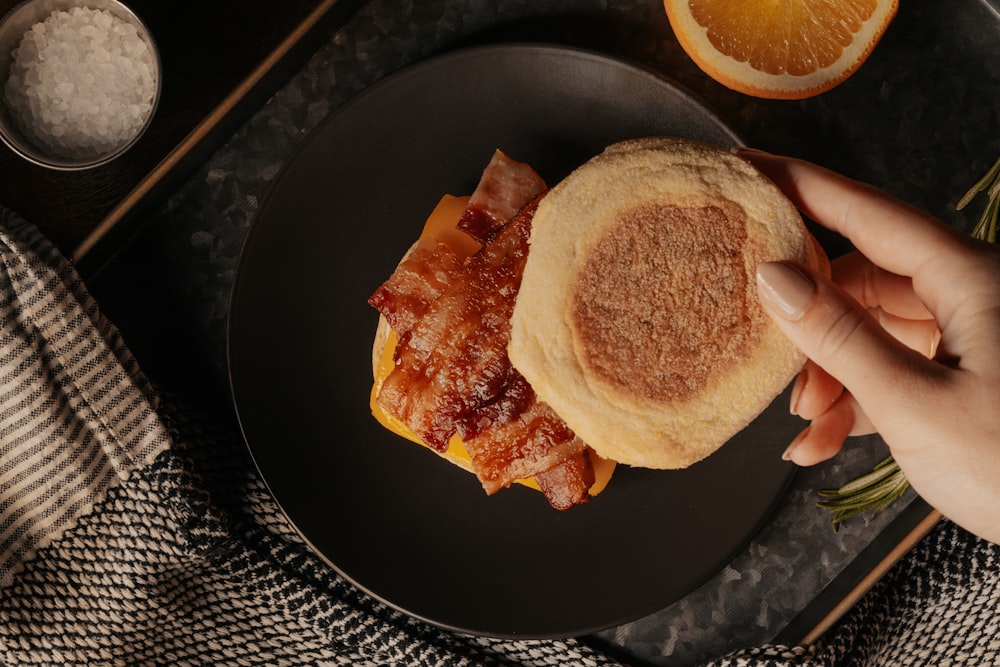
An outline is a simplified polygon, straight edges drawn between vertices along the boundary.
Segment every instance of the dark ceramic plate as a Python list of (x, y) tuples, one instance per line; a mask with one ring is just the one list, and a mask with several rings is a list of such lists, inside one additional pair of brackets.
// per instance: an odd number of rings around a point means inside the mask
[(518, 486), (486, 498), (474, 477), (384, 430), (370, 417), (371, 345), (378, 316), (365, 300), (393, 269), (442, 193), (469, 194), (495, 147), (532, 164), (551, 184), (615, 140), (653, 134), (681, 135), (729, 147), (739, 141), (719, 119), (674, 84), (646, 70), (601, 55), (553, 46), (487, 46), (440, 56), (411, 67), (366, 90), (332, 114), (288, 161), (252, 226), (240, 260), (230, 306), (229, 359), (232, 390), (245, 438), (264, 479), (288, 517), (318, 554), (357, 586), (406, 613), (453, 630), (493, 636), (546, 637), (579, 635), (631, 621), (679, 599), (726, 565), (747, 543), (780, 500), (794, 471), (780, 460), (780, 451), (799, 427), (787, 415), (785, 397), (711, 458), (681, 472), (619, 468), (608, 490), (587, 505), (562, 513), (552, 510), (540, 494)]

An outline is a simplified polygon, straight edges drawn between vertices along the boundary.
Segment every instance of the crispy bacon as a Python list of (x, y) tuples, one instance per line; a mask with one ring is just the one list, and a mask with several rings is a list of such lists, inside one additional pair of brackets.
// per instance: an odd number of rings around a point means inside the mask
[(481, 243), (485, 243), (492, 235), (516, 215), (526, 204), (539, 196), (547, 190), (547, 186), (543, 179), (528, 165), (511, 159), (501, 151), (496, 150), (482, 174), (480, 181), (458, 223), (458, 228)]
[[(509, 204), (522, 199), (522, 206), (510, 220), (491, 230), (480, 252), (459, 262), (445, 246), (418, 246), (370, 300), (399, 335), (395, 352), (395, 368), (384, 381), (377, 398), (381, 407), (401, 420), (427, 444), (443, 452), (452, 434), (459, 433), (469, 452), (473, 467), (486, 492), (491, 494), (522, 478), (535, 477), (550, 503), (561, 510), (586, 501), (594, 478), (587, 447), (546, 404), (538, 400), (531, 386), (511, 364), (506, 351), (510, 336), (510, 320), (528, 251), (528, 240), (536, 204), (527, 199), (532, 179), (507, 178), (502, 198)], [(498, 187), (495, 178), (483, 175), (488, 188)], [(501, 165), (505, 173), (514, 168), (509, 164)]]
[[(545, 492), (545, 487), (538, 478), (574, 459), (582, 456), (590, 473), (589, 477), (583, 476), (569, 493), (559, 488), (562, 477), (551, 476), (553, 494), (546, 493), (551, 503), (556, 495), (575, 495), (580, 503), (586, 499), (587, 491), (594, 481), (586, 446), (551, 409), (548, 405), (538, 400), (529, 384), (514, 369), (515, 379), (497, 402), (475, 412), (470, 419), (477, 423), (473, 433), (466, 432), (464, 423), (459, 425), (459, 431), (482, 483), (487, 493), (494, 493), (517, 480), (534, 476)], [(513, 401), (508, 398), (508, 391), (516, 396)], [(497, 409), (497, 403), (506, 404)]]
[(385, 317), (391, 329), (399, 335), (405, 335), (426, 311), (429, 306), (447, 290), (451, 279), (462, 264), (462, 260), (444, 244), (431, 240), (420, 240), (413, 246), (388, 280), (375, 291), (367, 301)]
[(535, 475), (535, 479), (552, 506), (558, 509), (568, 509), (589, 500), (589, 490), (595, 481), (595, 473), (593, 464), (589, 454), (589, 448), (585, 446), (583, 450), (567, 459), (562, 463), (542, 473)]
[(377, 399), (382, 407), (403, 421), (423, 440), (433, 447), (443, 450), (461, 422), (469, 424), (470, 415), (501, 398), (514, 370), (505, 352), (510, 335), (509, 321), (527, 253), (527, 239), (534, 208), (530, 207), (508, 224), (475, 255), (468, 259), (452, 278), (450, 288), (430, 305), (406, 335), (400, 335), (395, 352), (396, 367), (384, 381)]

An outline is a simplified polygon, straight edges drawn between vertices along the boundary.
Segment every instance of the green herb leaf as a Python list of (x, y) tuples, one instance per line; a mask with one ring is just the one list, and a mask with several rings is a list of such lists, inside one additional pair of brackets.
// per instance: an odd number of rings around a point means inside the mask
[(817, 503), (818, 507), (828, 510), (832, 515), (832, 523), (835, 531), (839, 530), (840, 525), (846, 520), (870, 511), (877, 512), (890, 506), (903, 495), (909, 487), (909, 482), (891, 455), (878, 464), (873, 471), (846, 484), (837, 489), (822, 490), (818, 493), (823, 500)]
[(992, 167), (964, 196), (955, 207), (959, 210), (963, 210), (978, 194), (985, 192), (987, 196), (987, 203), (976, 225), (970, 234), (974, 237), (994, 243), (997, 241), (998, 223), (1000, 219), (1000, 157)]
[[(819, 491), (820, 501), (817, 506), (831, 512), (834, 531), (838, 531), (841, 524), (851, 518), (869, 512), (878, 512), (890, 506), (900, 498), (909, 487), (909, 483), (894, 457), (890, 456), (878, 464), (872, 471), (845, 484), (837, 489)], [(987, 201), (983, 211), (971, 233), (973, 237), (993, 243), (997, 243), (998, 227), (1000, 223), (1000, 157), (994, 165), (965, 195), (955, 207), (961, 211), (981, 193), (986, 193)]]

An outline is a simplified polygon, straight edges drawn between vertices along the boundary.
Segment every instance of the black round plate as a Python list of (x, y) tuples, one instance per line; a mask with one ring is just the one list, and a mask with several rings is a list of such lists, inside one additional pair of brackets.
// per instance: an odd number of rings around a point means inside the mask
[(357, 586), (406, 613), (452, 630), (501, 637), (550, 637), (580, 635), (636, 619), (682, 597), (722, 568), (745, 546), (781, 498), (794, 470), (780, 460), (780, 450), (797, 428), (782, 405), (776, 405), (712, 457), (682, 472), (619, 468), (607, 491), (588, 504), (563, 513), (551, 509), (541, 494), (518, 486), (487, 498), (475, 478), (425, 450), (382, 429), (370, 415), (371, 347), (378, 314), (365, 303), (417, 236), (426, 217), (442, 194), (470, 194), (495, 147), (532, 165), (552, 184), (613, 141), (647, 135), (679, 135), (729, 147), (739, 140), (720, 120), (675, 84), (647, 70), (592, 52), (541, 45), (503, 45), (464, 50), (430, 59), (392, 75), (342, 106), (313, 132), (285, 166), (247, 235), (231, 298), (228, 336), (231, 387), (244, 435), (261, 474), (284, 512), (316, 552)]

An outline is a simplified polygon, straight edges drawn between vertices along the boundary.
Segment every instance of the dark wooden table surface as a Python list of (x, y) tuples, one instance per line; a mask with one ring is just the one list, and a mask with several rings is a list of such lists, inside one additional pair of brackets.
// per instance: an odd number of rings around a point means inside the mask
[[(363, 2), (359, 0), (209, 0), (205, 2), (159, 2), (155, 0), (132, 0), (127, 3), (149, 27), (158, 46), (163, 66), (162, 98), (150, 129), (127, 154), (107, 165), (79, 172), (59, 172), (34, 165), (21, 158), (4, 145), (0, 145), (0, 201), (42, 229), (64, 254), (94, 266), (102, 261), (121, 241), (158, 204), (300, 65)], [(11, 10), (20, 0), (0, 0), (0, 14)]]

